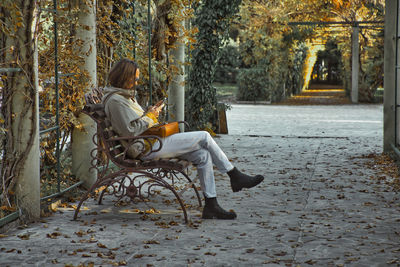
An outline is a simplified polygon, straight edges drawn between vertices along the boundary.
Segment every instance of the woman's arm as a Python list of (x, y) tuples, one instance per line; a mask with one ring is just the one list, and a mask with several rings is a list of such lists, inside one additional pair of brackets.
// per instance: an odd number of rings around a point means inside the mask
[(141, 110), (140, 106), (138, 107), (140, 110), (136, 111), (130, 106), (128, 100), (124, 101), (120, 101), (116, 99), (111, 99), (107, 102), (106, 109), (107, 114), (110, 119), (113, 129), (121, 136), (135, 136), (139, 135), (149, 128), (153, 126), (156, 122), (151, 118), (142, 113), (141, 115)]

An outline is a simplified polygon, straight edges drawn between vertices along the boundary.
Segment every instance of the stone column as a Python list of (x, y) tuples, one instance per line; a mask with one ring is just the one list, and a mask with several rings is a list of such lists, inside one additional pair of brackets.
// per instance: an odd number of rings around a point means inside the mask
[(358, 103), (359, 77), (359, 29), (358, 25), (355, 25), (354, 27), (353, 25), (352, 42), (352, 82), (351, 99), (352, 103)]
[[(79, 4), (80, 11), (78, 18), (79, 20), (77, 32), (77, 38), (84, 42), (83, 43), (82, 47), (77, 48), (78, 51), (84, 59), (84, 65), (79, 67), (84, 71), (87, 71), (90, 80), (88, 88), (85, 88), (86, 91), (90, 91), (92, 87), (96, 87), (97, 83), (96, 56), (97, 56), (96, 47), (96, 0), (80, 1)], [(83, 124), (85, 132), (79, 129), (74, 129), (72, 135), (72, 171), (80, 180), (84, 182), (84, 186), (88, 188), (96, 181), (97, 176), (94, 169), (90, 169), (91, 165), (91, 151), (95, 146), (92, 140), (93, 136), (96, 132), (96, 127), (94, 121), (84, 113), (80, 113), (78, 119)]]
[[(171, 65), (174, 65), (178, 70), (179, 68), (179, 73), (173, 76), (169, 86), (168, 93), (168, 103), (169, 121), (184, 121), (184, 105), (185, 107), (184, 96), (185, 87), (184, 84), (184, 78), (185, 70), (184, 72), (185, 52), (185, 45), (182, 41), (178, 41), (176, 48), (170, 50), (170, 57), (172, 60)], [(182, 127), (184, 125), (179, 125)]]
[[(392, 145), (396, 145), (396, 124), (399, 125), (399, 115), (396, 123), (396, 98), (395, 85), (396, 67), (396, 22), (399, 19), (395, 17), (400, 13), (395, 11), (400, 7), (399, 0), (387, 0), (385, 9), (385, 24), (384, 57), (384, 132), (384, 152), (388, 152), (392, 151)], [(397, 104), (399, 104), (399, 93), (397, 92)], [(400, 86), (397, 84), (397, 91), (400, 90)], [(399, 83), (400, 77), (397, 77)], [(398, 59), (397, 64), (400, 62)]]
[[(10, 139), (6, 141), (12, 146), (8, 153), (12, 163), (15, 163), (10, 173), (14, 176), (17, 205), (22, 211), (22, 220), (25, 221), (35, 220), (40, 218), (40, 179), (39, 114), (39, 98), (38, 91), (39, 87), (38, 66), (38, 50), (36, 28), (39, 13), (38, 8), (39, 6), (37, 1), (31, 1), (19, 0), (14, 2), (15, 6), (21, 7), (22, 14), (26, 14), (24, 17), (23, 26), (17, 27), (17, 31), (12, 35), (5, 35), (6, 47), (15, 47), (6, 52), (5, 62), (9, 63), (15, 60), (20, 62), (22, 70), (15, 73), (12, 79), (7, 77), (7, 81), (12, 93), (10, 97), (12, 118), (11, 129), (7, 129), (11, 132)], [(7, 26), (12, 20), (9, 12), (6, 12), (5, 21)]]

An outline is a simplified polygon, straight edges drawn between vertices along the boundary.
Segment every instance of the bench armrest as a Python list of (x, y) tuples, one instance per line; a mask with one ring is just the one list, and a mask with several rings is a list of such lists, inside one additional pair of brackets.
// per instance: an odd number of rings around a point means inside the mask
[[(160, 137), (153, 135), (146, 135), (148, 136), (118, 137), (113, 137), (108, 139), (108, 141), (115, 141), (119, 142), (123, 141), (126, 142), (126, 147), (124, 151), (125, 156), (130, 146), (137, 143), (141, 144), (142, 148), (139, 156), (146, 156), (150, 154), (151, 153), (160, 151), (163, 145), (162, 140)], [(159, 146), (156, 150), (153, 146), (153, 145), (157, 140), (159, 142)]]
[(187, 126), (188, 130), (190, 127), (189, 123), (188, 123), (185, 121), (177, 121), (179, 125), (180, 124), (184, 124), (186, 128)]

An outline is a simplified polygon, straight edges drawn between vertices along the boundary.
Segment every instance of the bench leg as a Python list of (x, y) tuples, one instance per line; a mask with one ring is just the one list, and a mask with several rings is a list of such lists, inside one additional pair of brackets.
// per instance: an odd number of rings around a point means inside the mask
[(184, 219), (186, 224), (190, 223), (189, 222), (186, 209), (182, 200), (178, 193), (173, 189), (171, 191), (174, 193), (176, 198), (180, 204), (182, 208), (182, 210), (184, 214)]
[(84, 196), (83, 196), (78, 204), (78, 205), (74, 213), (73, 220), (76, 220), (82, 204), (88, 197), (89, 193), (89, 192), (90, 191), (86, 192)]
[[(183, 194), (190, 188), (192, 188), (195, 192), (199, 205), (199, 207), (202, 207), (202, 203), (200, 195), (195, 184), (196, 180), (197, 182), (198, 177), (196, 176), (197, 177), (192, 180), (188, 177), (186, 177), (189, 182), (184, 187), (184, 188), (179, 191), (179, 195), (181, 198)], [(182, 173), (185, 177), (187, 175), (183, 173)]]
[[(152, 183), (149, 187), (156, 186), (157, 186), (165, 188), (170, 190), (175, 196), (175, 197), (178, 201), (182, 209), (184, 216), (185, 223), (189, 222), (187, 213), (186, 208), (183, 201), (181, 197), (175, 189), (173, 185), (172, 185), (165, 179), (164, 179), (166, 176), (165, 172), (164, 175), (159, 175), (162, 173), (160, 172), (154, 172), (156, 173), (148, 172), (143, 173), (148, 177), (151, 179), (147, 181), (143, 184), (150, 183), (148, 184)], [(190, 182), (190, 178), (189, 178), (184, 174), (184, 175)], [(177, 175), (172, 172), (174, 171), (170, 171), (171, 174), (175, 175)], [(140, 187), (139, 190), (140, 192)]]
[(85, 200), (87, 200), (89, 196), (92, 191), (93, 190), (88, 190), (81, 199), (80, 202), (79, 202), (74, 214), (73, 220), (76, 220), (81, 207), (81, 206)]
[[(95, 189), (96, 189), (102, 186), (108, 186), (113, 183), (115, 176), (117, 176), (121, 174), (117, 173), (105, 178), (101, 179), (103, 180), (98, 180), (93, 184), (91, 188), (86, 191), (86, 192), (82, 197), (75, 211), (74, 215), (73, 220), (76, 220), (81, 207), (84, 201), (88, 199), (91, 193), (95, 191)], [(101, 198), (104, 193), (105, 191), (104, 189), (101, 196)], [(101, 199), (100, 198), (100, 203), (101, 201)]]
[(154, 179), (162, 183), (164, 185), (159, 185), (161, 186), (172, 191), (172, 192), (175, 196), (175, 197), (178, 201), (182, 209), (184, 215), (184, 219), (186, 224), (189, 223), (189, 222), (185, 205), (184, 204), (181, 197), (178, 193), (174, 188), (173, 186), (168, 183), (168, 182), (161, 178), (155, 177), (154, 178)]
[(102, 191), (100, 195), (98, 200), (98, 204), (100, 205), (102, 204), (102, 200), (105, 193), (106, 193), (106, 189), (114, 183), (117, 182), (119, 183), (119, 186), (118, 191), (120, 191), (125, 180), (125, 176), (124, 178), (123, 176), (122, 181), (111, 181), (113, 182), (108, 185), (106, 185), (107, 188), (103, 190)]
[[(175, 190), (174, 186), (169, 183), (162, 177), (153, 173), (142, 171), (136, 172), (140, 174), (132, 178), (128, 176), (128, 174), (121, 171), (112, 174), (105, 178), (100, 181), (98, 180), (82, 197), (75, 211), (73, 219), (76, 220), (81, 207), (84, 201), (88, 199), (91, 193), (95, 191), (95, 189), (99, 188), (103, 186), (109, 187), (110, 186), (116, 186), (119, 188), (113, 188), (113, 192), (110, 194), (113, 194), (120, 200), (124, 197), (130, 197), (132, 201), (135, 197), (142, 198), (142, 196), (140, 192), (144, 184), (149, 184), (149, 187), (156, 186), (162, 187), (170, 190), (175, 196), (181, 206), (184, 217), (185, 223), (189, 222), (186, 208), (182, 199), (181, 195), (184, 192), (179, 193)], [(199, 206), (201, 206), (201, 200), (200, 195), (193, 181), (184, 173), (180, 172), (188, 181), (190, 183), (186, 186), (191, 186), (195, 192), (199, 202)], [(139, 177), (147, 177), (148, 180), (142, 184), (137, 186), (134, 185), (134, 180)], [(104, 195), (107, 190), (103, 190), (99, 197), (99, 204), (101, 204)], [(135, 187), (136, 192), (133, 196), (128, 187)], [(126, 187), (124, 183), (126, 179), (130, 180), (130, 184)], [(119, 185), (112, 185), (116, 183)], [(114, 194), (119, 192), (120, 194)], [(123, 192), (120, 193), (121, 189)]]

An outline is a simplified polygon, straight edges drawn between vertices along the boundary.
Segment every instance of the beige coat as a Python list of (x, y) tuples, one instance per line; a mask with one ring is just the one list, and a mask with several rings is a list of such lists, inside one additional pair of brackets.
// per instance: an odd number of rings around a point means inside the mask
[[(139, 135), (149, 128), (157, 124), (157, 120), (153, 114), (146, 114), (140, 105), (139, 105), (134, 97), (134, 92), (135, 91), (112, 87), (106, 87), (104, 90), (104, 96), (102, 100), (106, 100), (105, 105), (105, 112), (107, 117), (110, 121), (113, 129), (119, 136), (127, 136), (131, 137)], [(139, 143), (135, 143), (128, 148), (128, 155), (133, 158), (136, 158), (143, 150), (143, 145)], [(123, 142), (123, 146), (127, 146), (127, 142)]]

